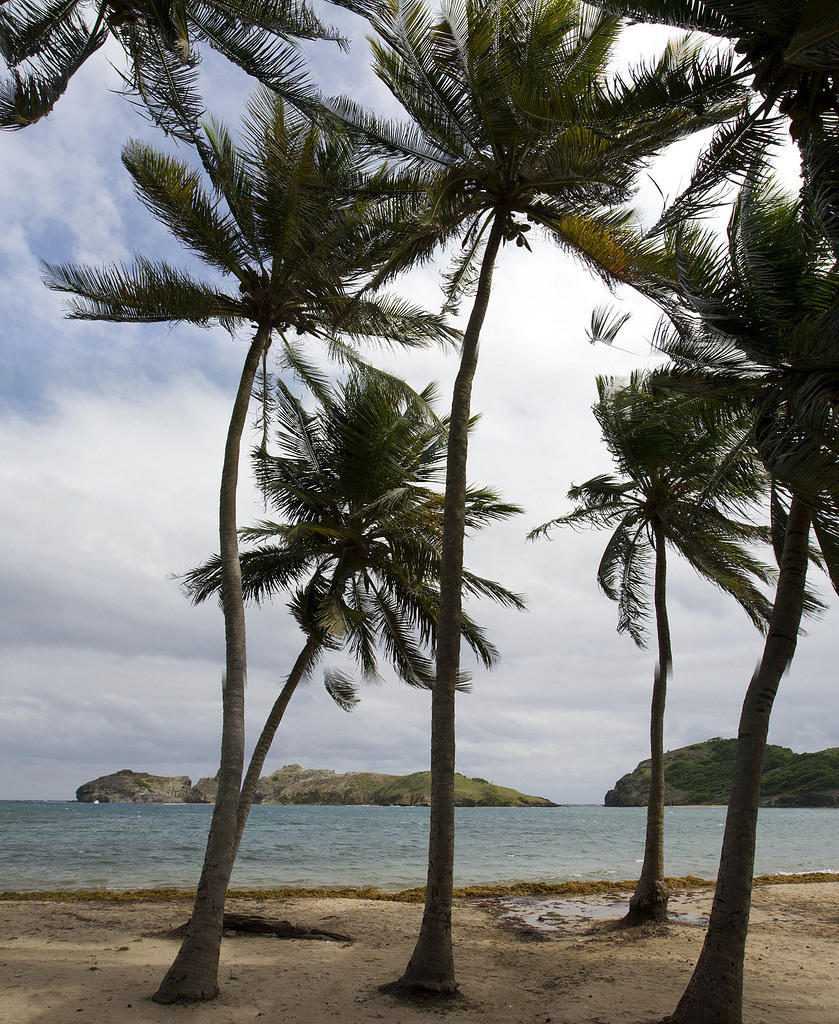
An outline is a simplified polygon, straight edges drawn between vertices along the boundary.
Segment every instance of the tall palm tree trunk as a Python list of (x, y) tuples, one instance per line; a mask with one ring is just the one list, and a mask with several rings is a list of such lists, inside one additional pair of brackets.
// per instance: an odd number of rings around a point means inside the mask
[(431, 797), (428, 870), (424, 913), (418, 940), (403, 976), (396, 983), (397, 988), (429, 991), (449, 995), (457, 992), (452, 951), (451, 926), (454, 850), (455, 688), (459, 670), (462, 610), (462, 579), (465, 521), (466, 474), (472, 382), (477, 367), (479, 338), (489, 302), (494, 265), (503, 235), (504, 215), (496, 212), (485, 249), (474, 303), (463, 339), (460, 365), (454, 386), (449, 429), (441, 559), (440, 604), (436, 657), (436, 678), (432, 693), (431, 730)]
[(244, 831), (255, 792), (264, 763), (289, 702), (299, 684), (305, 675), (319, 646), (318, 638), (310, 636), (297, 658), (291, 671), (267, 718), (252, 754), (239, 797), (234, 855), (234, 860)]
[(244, 722), (244, 694), (246, 675), (246, 646), (245, 619), (238, 546), (236, 503), (240, 449), (253, 385), (261, 354), (270, 336), (270, 328), (259, 327), (253, 339), (244, 364), (227, 434), (221, 480), (219, 514), (220, 553), (222, 569), (222, 603), (225, 626), (226, 670), (222, 688), (223, 721), (218, 786), (204, 861), (188, 930), (175, 960), (152, 998), (161, 1003), (207, 1000), (218, 995), (218, 965), (225, 900), (236, 849), (237, 822), (245, 747)]
[(646, 824), (645, 853), (640, 877), (624, 920), (625, 924), (634, 926), (651, 921), (666, 921), (669, 893), (664, 874), (664, 812), (665, 790), (664, 747), (664, 723), (667, 683), (672, 663), (672, 652), (669, 623), (666, 604), (666, 557), (664, 532), (660, 521), (654, 521), (653, 528), (656, 555), (655, 566), (654, 600), (658, 645), (658, 663), (655, 669), (650, 718), (651, 769)]
[(750, 905), (760, 787), (770, 715), (780, 680), (795, 651), (803, 605), (808, 553), (810, 511), (797, 497), (792, 497), (774, 605), (762, 659), (749, 684), (741, 712), (733, 780), (713, 906), (704, 945), (692, 977), (673, 1015), (666, 1019), (671, 1024), (742, 1024), (743, 971)]

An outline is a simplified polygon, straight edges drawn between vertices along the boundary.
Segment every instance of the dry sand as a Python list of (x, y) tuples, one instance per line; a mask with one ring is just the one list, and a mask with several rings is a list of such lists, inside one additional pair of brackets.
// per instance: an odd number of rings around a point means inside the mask
[[(17, 901), (0, 902), (0, 1021), (4, 1024), (238, 1024), (263, 1018), (271, 1024), (316, 1024), (322, 1022), (414, 1024), (444, 1017), (448, 1024), (631, 1024), (658, 1019), (672, 1010), (690, 974), (702, 941), (702, 926), (677, 922), (631, 933), (565, 912), (553, 916), (555, 930), (545, 936), (505, 922), (497, 901), (460, 902), (454, 912), (457, 973), (463, 996), (445, 1007), (407, 1004), (377, 990), (380, 984), (398, 977), (411, 951), (423, 908), (418, 904), (323, 898), (230, 902), (230, 909), (263, 914), (355, 937), (352, 944), (281, 939), (250, 935), (226, 937), (222, 945), (219, 998), (208, 1004), (162, 1008), (148, 999), (177, 950), (177, 941), (159, 934), (185, 921), (190, 903), (170, 901), (136, 903)], [(746, 977), (745, 1016), (746, 1024), (831, 1024), (839, 1020), (839, 883), (759, 886), (755, 888)], [(671, 908), (693, 914), (708, 913), (711, 894), (700, 890), (676, 894)], [(587, 898), (589, 903), (603, 905), (603, 896)]]

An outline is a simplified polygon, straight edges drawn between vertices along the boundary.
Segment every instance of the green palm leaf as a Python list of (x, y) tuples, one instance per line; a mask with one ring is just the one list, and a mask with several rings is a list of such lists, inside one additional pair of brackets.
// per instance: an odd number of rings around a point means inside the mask
[[(13, 11), (9, 5), (0, 14), (0, 51), (11, 70), (11, 79), (0, 83), (0, 128), (18, 129), (34, 123), (49, 114), (68, 86), (72, 76), (96, 50), (103, 45), (107, 37), (107, 31), (99, 24), (91, 31), (75, 10), (79, 5), (77, 0), (47, 4), (45, 10)], [(41, 60), (33, 66), (29, 59), (39, 53)], [(32, 21), (24, 20), (28, 13)]]
[(133, 178), (137, 196), (156, 218), (166, 225), (185, 246), (197, 254), (207, 263), (223, 272), (241, 278), (250, 253), (242, 243), (242, 233), (238, 223), (231, 214), (225, 214), (218, 201), (211, 198), (202, 186), (202, 177), (199, 171), (138, 141), (130, 141), (123, 150), (122, 162)]
[(537, 527), (528, 537), (548, 536), (558, 526), (610, 528), (612, 532), (598, 567), (597, 580), (605, 595), (618, 603), (618, 630), (628, 632), (640, 646), (645, 642), (645, 625), (650, 609), (652, 539), (657, 528), (667, 544), (673, 545), (701, 576), (735, 598), (756, 625), (766, 620), (770, 607), (754, 582), (769, 582), (772, 574), (748, 551), (751, 545), (768, 541), (768, 532), (737, 516), (747, 514), (765, 490), (765, 480), (744, 439), (743, 421), (729, 410), (718, 411), (713, 403), (650, 390), (644, 378), (636, 374), (623, 387), (606, 378), (598, 378), (599, 401), (594, 408), (603, 436), (621, 476), (602, 474), (570, 489), (567, 497), (576, 504), (572, 511)]
[[(6, 0), (0, 13), (0, 49), (12, 75), (0, 88), (0, 127), (18, 128), (46, 116), (66, 89), (71, 78), (88, 57), (103, 46), (110, 35), (125, 52), (126, 68), (118, 72), (128, 94), (137, 98), (150, 118), (166, 131), (189, 141), (196, 141), (203, 104), (198, 90), (197, 68), (202, 44), (208, 45), (309, 114), (320, 114), (322, 109), (307, 72), (307, 60), (296, 41), (321, 39), (347, 46), (340, 34), (323, 23), (310, 6), (297, 0), (183, 0), (177, 4), (146, 0), (128, 4), (106, 3), (101, 0)], [(376, 8), (376, 0), (338, 0), (339, 5), (363, 15)]]
[(354, 681), (347, 674), (335, 669), (327, 669), (324, 674), (325, 689), (329, 695), (343, 711), (352, 712), (360, 701)]
[(187, 322), (206, 327), (214, 320), (231, 330), (246, 312), (236, 300), (209, 286), (196, 281), (187, 274), (164, 263), (154, 263), (138, 256), (134, 264), (100, 268), (69, 265), (61, 266), (42, 263), (44, 281), (51, 289), (72, 294), (76, 297), (68, 306), (68, 317), (76, 319), (88, 319), (121, 322)]
[[(412, 401), (376, 373), (361, 372), (352, 374), (339, 388), (325, 388), (326, 400), (312, 413), (282, 382), (275, 382), (273, 400), (278, 455), (258, 448), (252, 456), (265, 501), (280, 518), (263, 519), (238, 531), (244, 547), (240, 554), (243, 592), (248, 599), (260, 604), (292, 590), (290, 609), (306, 632), (349, 654), (368, 678), (376, 677), (378, 648), (408, 685), (428, 688), (433, 680), (433, 653), (437, 632), (443, 501), (438, 489), (446, 453), (446, 423), (426, 413), (435, 391), (431, 386)], [(519, 507), (502, 501), (491, 488), (471, 488), (467, 496), (468, 520), (473, 530), (519, 513)], [(221, 565), (217, 555), (181, 578), (184, 590), (196, 603), (221, 590)], [(501, 584), (467, 570), (464, 574), (463, 594), (489, 599), (511, 608), (523, 609), (524, 599)], [(498, 652), (471, 618), (464, 616), (463, 636), (487, 668), (497, 660)]]

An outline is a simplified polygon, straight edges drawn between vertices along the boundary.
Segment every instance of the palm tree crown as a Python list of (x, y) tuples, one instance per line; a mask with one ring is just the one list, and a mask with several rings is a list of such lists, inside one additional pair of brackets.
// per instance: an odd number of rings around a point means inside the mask
[(739, 448), (736, 425), (722, 429), (693, 402), (666, 392), (652, 393), (638, 374), (623, 386), (603, 377), (597, 379), (598, 401), (592, 409), (620, 475), (601, 474), (569, 489), (568, 498), (577, 504), (573, 511), (539, 526), (529, 536), (547, 535), (556, 526), (594, 526), (613, 530), (597, 571), (598, 584), (607, 596), (618, 603), (618, 630), (628, 632), (639, 646), (645, 645), (645, 624), (649, 614), (650, 556), (654, 550), (656, 528), (701, 576), (736, 598), (758, 629), (764, 627), (771, 607), (753, 580), (768, 581), (767, 571), (743, 545), (769, 541), (768, 531), (734, 515), (761, 498), (768, 482), (745, 449)]
[(621, 29), (617, 18), (595, 12), (573, 0), (453, 0), (439, 17), (418, 0), (395, 0), (373, 19), (383, 41), (373, 43), (374, 69), (413, 120), (408, 125), (367, 114), (350, 100), (335, 101), (335, 107), (378, 153), (405, 169), (394, 187), (423, 190), (423, 212), (410, 237), (391, 259), (387, 273), (428, 256), (442, 243), (460, 236), (464, 245), (447, 282), (452, 299), (474, 281), (474, 266), (489, 224), (497, 217), (505, 240), (528, 246), (526, 234), (534, 224), (545, 229), (549, 238), (612, 281), (626, 281), (661, 295), (664, 266), (659, 253), (631, 228), (629, 211), (616, 210), (631, 197), (638, 171), (668, 144), (737, 111), (743, 94), (731, 81), (729, 62), (704, 57), (685, 39), (668, 47), (657, 62), (615, 77), (609, 64)]
[[(428, 418), (423, 407), (434, 400), (434, 388), (423, 390), (420, 404), (397, 400), (378, 377), (355, 373), (343, 386), (322, 391), (320, 408), (309, 413), (283, 384), (277, 384), (276, 418), (279, 455), (259, 449), (252, 454), (260, 489), (280, 520), (264, 520), (239, 532), (249, 546), (240, 553), (244, 596), (259, 603), (291, 590), (290, 609), (306, 636), (317, 638), (322, 649), (347, 649), (367, 677), (377, 675), (376, 647), (383, 649), (402, 681), (427, 688), (433, 678), (433, 663), (426, 652), (433, 647), (437, 625), (443, 497), (433, 485), (439, 481), (445, 458), (446, 424)], [(470, 528), (519, 513), (517, 506), (501, 502), (492, 490), (471, 488), (467, 501)], [(216, 556), (184, 576), (185, 590), (197, 603), (220, 591), (220, 559)], [(464, 591), (521, 609), (523, 601), (501, 585), (467, 572), (464, 576)], [(463, 636), (488, 668), (498, 653), (471, 618), (464, 615)]]
[[(352, 340), (370, 336), (406, 344), (453, 340), (456, 335), (441, 319), (399, 299), (385, 296), (358, 298), (353, 293), (389, 250), (387, 233), (376, 203), (351, 198), (360, 185), (359, 162), (352, 145), (319, 127), (303, 115), (286, 110), (280, 98), (264, 89), (252, 101), (241, 131), (245, 143), (237, 148), (224, 126), (207, 123), (202, 161), (210, 187), (209, 191), (195, 167), (138, 142), (130, 142), (123, 151), (123, 161), (145, 206), (216, 275), (205, 282), (164, 262), (139, 257), (131, 266), (96, 267), (44, 265), (47, 286), (76, 296), (70, 307), (70, 317), (128, 322), (186, 322), (205, 327), (214, 321), (232, 332), (255, 323), (265, 330), (265, 348), (277, 336), (286, 359), (302, 367), (294, 335), (320, 339), (332, 353), (350, 355), (337, 339), (339, 333)], [(233, 289), (221, 287), (219, 277), (233, 279)]]
[[(266, 500), (285, 521), (262, 521), (241, 533), (253, 545), (240, 554), (244, 595), (260, 602), (282, 591), (292, 595), (288, 606), (306, 639), (267, 717), (254, 748), (239, 796), (235, 847), (241, 838), (263, 766), (291, 698), (326, 651), (348, 651), (367, 678), (377, 675), (377, 648), (382, 649), (402, 680), (419, 688), (431, 686), (439, 600), (442, 497), (434, 488), (444, 456), (446, 425), (426, 414), (434, 391), (429, 386), (417, 400), (407, 395), (394, 401), (392, 385), (380, 375), (357, 370), (343, 386), (321, 389), (321, 407), (312, 414), (280, 383), (273, 403), (277, 412), (280, 455), (269, 455), (264, 445), (254, 453), (258, 479)], [(217, 555), (185, 576), (185, 590), (197, 602), (223, 589), (222, 561)], [(515, 506), (500, 503), (491, 490), (472, 490), (469, 499), (470, 523), (475, 526), (519, 512)], [(326, 671), (326, 690), (343, 709), (351, 710), (358, 701), (355, 684), (345, 672)], [(494, 582), (466, 573), (465, 589), (520, 609), (522, 599)], [(471, 618), (464, 615), (461, 634), (488, 668), (498, 653)]]
[[(684, 305), (680, 313), (661, 323), (658, 342), (676, 365), (659, 373), (662, 380), (684, 391), (714, 394), (730, 407), (749, 409), (757, 451), (776, 483), (797, 494), (812, 509), (814, 530), (833, 574), (834, 587), (839, 584), (836, 562), (839, 527), (839, 359), (835, 342), (839, 303), (839, 284), (834, 256), (814, 209), (804, 200), (790, 198), (760, 177), (741, 190), (729, 227), (727, 244), (721, 244), (711, 232), (684, 233), (679, 257)], [(779, 550), (785, 522), (781, 502), (773, 500), (776, 546)]]
[[(313, 90), (305, 75), (305, 58), (295, 42), (302, 39), (327, 39), (344, 44), (340, 36), (321, 22), (312, 9), (300, 0), (123, 0), (66, 0), (58, 5), (44, 0), (7, 0), (0, 12), (0, 51), (13, 76), (0, 90), (0, 128), (21, 128), (46, 116), (66, 89), (75, 71), (112, 36), (126, 54), (128, 65), (123, 77), (127, 89), (138, 96), (153, 120), (168, 131), (193, 138), (202, 108), (195, 81), (200, 45), (206, 44), (291, 101), (311, 103)], [(365, 0), (334, 0), (339, 4), (364, 15), (367, 8)]]
[(744, 543), (767, 539), (768, 532), (732, 516), (764, 493), (766, 480), (736, 436), (736, 424), (722, 428), (703, 408), (667, 392), (651, 392), (638, 374), (621, 387), (610, 380), (598, 378), (599, 399), (593, 410), (621, 476), (599, 475), (569, 491), (569, 498), (578, 503), (573, 511), (532, 531), (531, 538), (562, 525), (614, 528), (600, 563), (597, 580), (607, 596), (619, 603), (618, 630), (627, 631), (640, 646), (645, 644), (645, 622), (649, 613), (648, 593), (652, 590), (658, 652), (650, 714), (650, 773), (644, 861), (625, 921), (629, 924), (666, 920), (669, 894), (664, 867), (664, 808), (665, 802), (664, 723), (667, 685), (672, 653), (666, 595), (667, 579), (666, 546), (674, 546), (701, 576), (735, 597), (755, 624), (763, 630), (772, 608), (752, 581), (768, 579), (768, 571), (744, 548)]

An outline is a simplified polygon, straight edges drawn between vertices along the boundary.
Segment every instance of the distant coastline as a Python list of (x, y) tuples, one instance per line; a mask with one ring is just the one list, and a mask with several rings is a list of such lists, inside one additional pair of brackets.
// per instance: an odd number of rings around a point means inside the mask
[[(338, 773), (330, 769), (305, 769), (295, 763), (284, 767), (259, 781), (254, 797), (254, 804), (294, 804), (396, 806), (430, 806), (430, 771), (418, 772), (402, 776), (363, 772)], [(86, 803), (214, 803), (218, 783), (215, 778), (201, 778), (194, 786), (188, 776), (160, 776), (124, 769), (83, 784), (76, 790), (76, 800)], [(545, 798), (522, 793), (512, 788), (496, 785), (485, 779), (455, 774), (455, 805), (463, 807), (554, 807), (558, 805)]]

